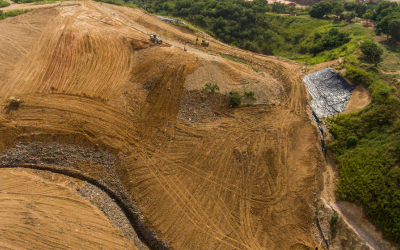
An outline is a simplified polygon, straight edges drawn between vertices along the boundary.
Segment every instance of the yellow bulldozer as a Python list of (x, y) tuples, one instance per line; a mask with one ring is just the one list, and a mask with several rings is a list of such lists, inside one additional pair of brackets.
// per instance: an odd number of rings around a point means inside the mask
[(209, 45), (209, 41), (206, 41), (204, 38), (201, 43), (202, 46), (204, 46), (208, 47)]
[(24, 100), (15, 98), (16, 97), (11, 97), (7, 99), (6, 102), (9, 103), (10, 106), (20, 106), (23, 102), (24, 104)]

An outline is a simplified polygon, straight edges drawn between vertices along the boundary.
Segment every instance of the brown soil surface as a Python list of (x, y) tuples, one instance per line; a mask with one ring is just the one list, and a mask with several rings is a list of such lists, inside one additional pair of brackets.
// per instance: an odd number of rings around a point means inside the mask
[(63, 5), (77, 4), (75, 3), (77, 2), (67, 1), (63, 1), (51, 3), (45, 3), (41, 4), (33, 3), (28, 3), (20, 4), (9, 1), (12, 4), (6, 7), (0, 8), (2, 10), (5, 12), (13, 10), (21, 10), (32, 9), (36, 9), (47, 8), (45, 9), (57, 7)]
[(42, 177), (33, 171), (24, 169), (0, 169), (1, 180), (0, 185), (0, 249), (138, 249), (130, 240), (126, 238), (120, 230), (111, 224), (110, 220), (97, 208), (81, 197), (75, 189), (84, 186), (84, 182), (61, 175), (52, 175), (51, 179)]
[(362, 86), (363, 85), (359, 85), (354, 88), (351, 96), (344, 112), (342, 113), (348, 113), (359, 110), (359, 109), (363, 108), (368, 105), (371, 101), (369, 90)]
[[(107, 180), (109, 184), (121, 183), (138, 206), (149, 228), (173, 249), (300, 249), (315, 248), (316, 244), (311, 236), (312, 220), (309, 204), (322, 188), (321, 169), (323, 159), (319, 145), (319, 135), (307, 112), (307, 97), (300, 70), (302, 65), (233, 48), (210, 38), (211, 44), (202, 51), (195, 48), (196, 34), (161, 21), (156, 17), (135, 9), (91, 2), (80, 2), (78, 6), (57, 7), (50, 20), (41, 20), (40, 34), (36, 34), (30, 44), (20, 45), (26, 51), (9, 63), (6, 74), (0, 76), (0, 103), (10, 96), (24, 99), (25, 103), (20, 107), (7, 106), (0, 112), (0, 149), (4, 150), (15, 142), (37, 141), (58, 142), (106, 148), (118, 155), (115, 180)], [(233, 108), (227, 106), (225, 92), (235, 90), (242, 94), (245, 89), (254, 91), (257, 99), (252, 106)], [(149, 32), (160, 34), (165, 42), (164, 46), (150, 46), (148, 36)], [(201, 90), (206, 82), (220, 84), (220, 93), (206, 93)], [(101, 175), (101, 170), (88, 165), (86, 170), (95, 177)], [(243, 60), (248, 64), (237, 63), (220, 57), (219, 54)], [(51, 10), (35, 10), (29, 14), (39, 16)], [(13, 46), (0, 47), (0, 54)], [(20, 15), (21, 23), (29, 15)], [(1, 57), (0, 62), (4, 65), (7, 58)], [(5, 22), (1, 22), (0, 28), (9, 25)], [(7, 22), (12, 26), (14, 18)]]

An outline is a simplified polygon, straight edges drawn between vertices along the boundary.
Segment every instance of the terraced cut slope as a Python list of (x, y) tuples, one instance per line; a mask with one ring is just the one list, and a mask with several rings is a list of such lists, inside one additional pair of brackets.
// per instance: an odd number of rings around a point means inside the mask
[[(40, 9), (0, 23), (1, 37), (15, 36), (12, 47), (20, 53), (12, 61), (4, 57), (0, 58), (1, 72), (7, 71), (0, 76), (0, 104), (10, 96), (24, 99), (25, 103), (20, 107), (5, 107), (0, 114), (0, 147), (3, 151), (19, 142), (55, 142), (107, 149), (113, 152), (118, 159), (114, 180), (103, 178), (110, 186), (121, 185), (140, 211), (149, 231), (138, 233), (147, 236), (141, 239), (151, 248), (196, 249), (308, 249), (317, 246), (311, 236), (312, 211), (310, 205), (322, 186), (320, 174), (323, 159), (319, 146), (319, 135), (307, 112), (307, 95), (300, 76), (301, 65), (236, 49), (211, 39), (211, 47), (195, 49), (196, 35), (135, 9), (90, 2), (79, 2), (74, 6), (61, 6), (49, 9)], [(243, 94), (244, 90), (253, 90), (257, 98), (242, 99), (245, 105), (238, 108), (230, 108), (225, 93), (233, 90)], [(27, 44), (24, 36), (16, 36), (26, 28), (17, 22), (30, 22), (41, 15), (49, 18), (37, 19), (38, 25)], [(83, 164), (81, 170), (94, 178), (102, 178), (104, 170)], [(150, 44), (149, 33), (159, 33), (164, 41), (163, 46)], [(206, 83), (216, 83), (221, 87), (218, 93), (207, 93), (202, 89)], [(165, 242), (164, 246), (152, 244), (150, 237), (157, 237)], [(40, 237), (47, 240), (52, 237), (50, 231), (40, 231)], [(82, 237), (89, 241), (94, 235), (89, 229)], [(218, 55), (243, 60), (245, 64), (226, 59)], [(63, 198), (62, 192), (55, 188), (53, 196)], [(1, 46), (0, 54), (5, 54), (10, 47)], [(50, 249), (53, 245), (44, 243), (39, 248)], [(19, 158), (18, 164), (25, 164), (25, 158)], [(71, 205), (70, 210), (79, 209), (79, 205)], [(21, 224), (18, 219), (9, 223)]]

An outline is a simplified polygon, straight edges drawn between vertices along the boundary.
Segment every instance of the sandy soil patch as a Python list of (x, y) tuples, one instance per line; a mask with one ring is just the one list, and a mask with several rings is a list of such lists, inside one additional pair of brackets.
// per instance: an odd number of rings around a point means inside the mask
[(356, 111), (361, 109), (368, 105), (371, 101), (369, 90), (362, 86), (363, 85), (358, 85), (353, 89), (352, 94), (344, 112), (342, 113), (348, 113)]

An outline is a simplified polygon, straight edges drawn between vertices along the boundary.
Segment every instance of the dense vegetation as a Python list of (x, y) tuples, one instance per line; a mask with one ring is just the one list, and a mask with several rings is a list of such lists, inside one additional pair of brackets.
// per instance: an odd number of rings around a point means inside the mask
[[(387, 28), (391, 22), (391, 28), (397, 21), (400, 12), (397, 4), (385, 2), (372, 7), (372, 11), (363, 13), (372, 13), (370, 19), (375, 19), (378, 30), (375, 32), (387, 35), (390, 42), (385, 46), (379, 46), (371, 39), (375, 34), (363, 36), (364, 40), (358, 47), (362, 53), (357, 53), (347, 56), (340, 67), (346, 67), (346, 77), (356, 84), (361, 84), (370, 90), (372, 101), (367, 107), (355, 113), (340, 115), (334, 119), (326, 119), (331, 125), (330, 132), (334, 136), (334, 140), (328, 144), (340, 166), (340, 178), (337, 189), (339, 198), (358, 203), (364, 206), (367, 215), (376, 225), (382, 229), (387, 237), (400, 245), (400, 103), (398, 90), (393, 86), (398, 86), (398, 75), (386, 73), (382, 70), (389, 70), (381, 65), (389, 63), (384, 61), (379, 62), (382, 55), (386, 56), (386, 60), (390, 61), (391, 58), (400, 58), (400, 49), (395, 43), (399, 41), (395, 31), (400, 32), (399, 28), (395, 30)], [(398, 61), (396, 70), (400, 69)]]
[[(297, 11), (295, 7), (277, 3), (269, 4), (264, 0), (251, 1), (229, 0), (225, 1), (205, 0), (179, 0), (177, 1), (155, 1), (147, 5), (147, 10), (163, 15), (170, 15), (182, 18), (193, 24), (206, 30), (220, 40), (231, 45), (258, 52), (268, 54), (288, 55), (303, 54), (316, 54), (324, 50), (335, 48), (349, 41), (348, 35), (335, 29), (331, 30), (332, 27), (339, 27), (346, 24), (329, 20), (324, 20), (312, 19), (304, 17), (284, 16), (272, 13), (281, 13), (288, 11), (293, 13)], [(335, 40), (331, 44), (330, 40)]]
[(9, 6), (10, 4), (10, 3), (4, 0), (0, 0), (0, 8)]
[(339, 116), (333, 120), (333, 124), (330, 130), (335, 139), (328, 147), (333, 151), (340, 165), (340, 178), (338, 186), (338, 194), (341, 199), (357, 202), (363, 205), (369, 218), (385, 232), (395, 242), (400, 243), (400, 155), (400, 101), (389, 93), (393, 90), (379, 79), (379, 74), (368, 72), (364, 69), (348, 65), (346, 76), (356, 84), (362, 84), (371, 90), (372, 103), (358, 112)]

